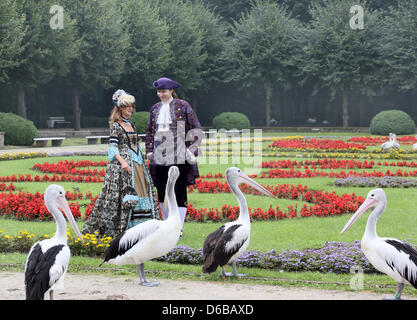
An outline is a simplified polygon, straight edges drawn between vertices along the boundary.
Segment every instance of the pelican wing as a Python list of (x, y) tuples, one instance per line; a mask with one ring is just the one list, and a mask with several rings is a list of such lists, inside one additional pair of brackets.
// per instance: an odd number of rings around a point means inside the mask
[(235, 253), (236, 254), (248, 238), (242, 227), (242, 224), (233, 224), (228, 228), (224, 225), (207, 237), (204, 244), (203, 251), (204, 261), (203, 268), (203, 272), (214, 272), (219, 265), (222, 266), (228, 263)]
[(385, 238), (377, 248), (378, 254), (384, 258), (387, 264), (391, 269), (396, 271), (405, 279), (412, 285), (417, 289), (417, 251), (415, 250), (409, 245), (399, 240), (391, 238)]
[[(57, 257), (66, 245), (61, 244), (53, 246), (44, 252), (39, 241), (31, 248), (25, 266), (25, 275), (26, 299), (31, 300), (42, 300), (46, 292), (59, 278), (59, 277), (56, 271), (50, 272), (52, 270), (60, 268), (55, 266)], [(65, 270), (60, 274), (62, 275)]]
[(206, 239), (205, 240), (203, 247), (203, 259), (204, 259), (202, 271), (206, 273), (207, 272), (213, 272), (217, 269), (218, 265), (218, 264), (215, 263), (214, 258), (213, 252), (215, 248), (217, 243), (222, 236), (224, 232), (225, 228), (225, 224), (215, 231), (208, 235)]
[(152, 219), (139, 224), (129, 229), (124, 231), (111, 241), (110, 245), (104, 255), (104, 259), (103, 263), (122, 255), (138, 243), (139, 243), (155, 232), (159, 227), (162, 222), (158, 220)]

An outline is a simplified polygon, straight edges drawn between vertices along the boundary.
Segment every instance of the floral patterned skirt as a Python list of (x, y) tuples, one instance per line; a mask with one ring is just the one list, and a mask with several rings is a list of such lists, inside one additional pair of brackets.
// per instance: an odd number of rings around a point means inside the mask
[[(132, 226), (136, 224), (140, 218), (140, 214), (138, 214), (141, 210), (137, 208), (138, 201), (122, 201), (130, 189), (135, 194), (132, 182), (132, 175), (124, 171), (117, 160), (110, 162), (107, 166), (103, 187), (95, 203), (94, 208), (82, 230), (82, 234), (98, 232), (100, 236), (109, 236), (114, 237), (121, 233), (128, 227), (128, 222)], [(149, 201), (152, 208), (147, 208), (143, 210), (144, 212), (159, 213), (159, 204), (156, 198), (152, 179), (147, 179), (148, 187), (150, 191)], [(159, 214), (152, 214), (151, 218), (158, 218)], [(143, 167), (146, 174), (150, 176), (146, 167)]]

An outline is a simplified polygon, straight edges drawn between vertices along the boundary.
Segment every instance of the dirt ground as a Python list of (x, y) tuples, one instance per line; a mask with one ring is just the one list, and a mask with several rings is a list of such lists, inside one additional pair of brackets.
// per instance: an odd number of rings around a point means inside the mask
[[(161, 285), (157, 287), (146, 287), (140, 286), (138, 277), (128, 276), (84, 275), (68, 273), (65, 278), (61, 287), (55, 290), (54, 299), (59, 300), (178, 300), (305, 300), (381, 300), (384, 296), (364, 291), (352, 292), (321, 290), (302, 288), (285, 288), (280, 286), (240, 284), (235, 283), (219, 282), (179, 280), (155, 279), (149, 277), (148, 281), (158, 281)], [(24, 273), (3, 271), (0, 275), (0, 300), (25, 300), (24, 283)], [(404, 295), (402, 299), (410, 299)]]

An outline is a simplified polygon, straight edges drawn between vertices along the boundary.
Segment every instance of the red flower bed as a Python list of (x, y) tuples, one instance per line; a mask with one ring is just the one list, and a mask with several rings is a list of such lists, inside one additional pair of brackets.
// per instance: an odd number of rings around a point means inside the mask
[(394, 172), (391, 172), (389, 169), (384, 172), (380, 171), (375, 171), (370, 172), (364, 171), (359, 172), (355, 171), (344, 172), (346, 171), (332, 172), (334, 171), (329, 172), (313, 170), (307, 170), (303, 171), (297, 170), (288, 170), (272, 169), (265, 173), (261, 173), (260, 178), (306, 178), (323, 177), (336, 178), (359, 177), (374, 177), (395, 176), (400, 177), (417, 176), (417, 170), (409, 171), (403, 171), (402, 169), (398, 169)]
[(54, 174), (51, 176), (46, 175), (46, 174), (42, 176), (36, 175), (33, 177), (29, 174), (23, 175), (18, 173), (18, 176), (14, 175), (8, 176), (4, 176), (0, 177), (0, 182), (68, 182), (91, 183), (102, 183), (105, 181), (101, 177), (101, 175), (78, 175), (66, 174), (58, 175)]
[(16, 187), (12, 184), (14, 183), (9, 183), (11, 184), (7, 185), (4, 183), (0, 183), (0, 191), (15, 191), (16, 189)]
[[(302, 200), (315, 205), (311, 206), (304, 205), (300, 212), (300, 216), (304, 217), (315, 216), (323, 217), (355, 212), (365, 199), (360, 196), (346, 194), (339, 196), (334, 192), (329, 192), (308, 190), (307, 186), (282, 184), (277, 186), (263, 186), (277, 197), (294, 200)], [(289, 206), (286, 211), (282, 211), (278, 206), (274, 210), (271, 205), (269, 209), (265, 211), (260, 208), (254, 210), (250, 209), (249, 211), (252, 218), (260, 220), (275, 220), (285, 218), (293, 218), (297, 216), (297, 207)], [(196, 209), (192, 207), (187, 212), (193, 220), (200, 221), (207, 215), (213, 220), (216, 221), (228, 216), (236, 217), (236, 211), (239, 207), (227, 207), (223, 206), (221, 211), (218, 209)], [(224, 183), (217, 181), (211, 182), (197, 179), (195, 186), (189, 186), (188, 192), (196, 190), (201, 193), (217, 193), (222, 192), (229, 193), (231, 192), (226, 181)], [(259, 194), (259, 192), (250, 187), (245, 184), (239, 185), (243, 193), (252, 194)], [(226, 207), (226, 214), (224, 211)]]
[[(0, 193), (0, 214), (17, 218), (31, 220), (35, 219), (50, 220), (51, 216), (44, 204), (43, 195), (39, 193), (33, 194), (23, 192), (11, 193), (17, 189), (12, 183), (6, 186), (5, 182), (57, 182), (63, 181), (78, 182), (103, 182), (102, 178), (105, 174), (105, 170), (77, 169), (93, 166), (106, 166), (106, 161), (93, 162), (89, 161), (61, 161), (56, 164), (47, 163), (34, 165), (33, 169), (45, 172), (43, 176), (37, 175), (33, 177), (29, 174), (23, 175), (22, 174), (0, 177), (0, 191), (10, 191), (6, 193)], [(268, 185), (264, 186), (279, 198), (304, 201), (312, 205), (304, 204), (300, 211), (296, 205), (291, 205), (284, 209), (270, 205), (269, 209), (255, 208), (249, 208), (251, 218), (255, 220), (277, 220), (287, 218), (317, 216), (322, 217), (354, 212), (365, 199), (354, 194), (338, 196), (334, 193), (308, 190), (307, 186), (282, 184), (275, 186)], [(272, 162), (262, 162), (263, 167), (276, 168), (260, 175), (251, 175), (252, 178), (303, 177), (325, 176), (332, 177), (345, 177), (349, 175), (375, 176), (394, 175), (402, 176), (417, 175), (417, 170), (412, 172), (403, 172), (401, 168), (392, 173), (388, 169), (385, 173), (379, 172), (360, 172), (350, 171), (346, 173), (342, 171), (337, 173), (319, 171), (315, 168), (373, 168), (374, 162), (344, 160), (322, 159), (315, 161), (298, 161), (283, 160)], [(197, 209), (189, 203), (187, 213), (187, 219), (197, 221), (211, 220), (216, 221), (223, 220), (227, 221), (236, 219), (239, 214), (239, 207), (224, 204), (221, 208)], [(231, 191), (227, 183), (216, 180), (224, 177), (221, 173), (216, 174), (208, 173), (205, 178), (215, 178), (215, 181), (197, 179), (195, 185), (187, 187), (189, 192), (197, 191), (201, 193), (230, 193)], [(91, 199), (85, 211), (85, 220), (91, 213), (98, 196), (93, 197), (91, 193), (73, 193), (66, 191), (67, 200)], [(256, 195), (260, 193), (246, 184), (241, 184), (240, 187), (243, 193)], [(69, 204), (75, 218), (81, 216), (78, 202)], [(396, 166), (417, 166), (415, 163), (397, 162)], [(303, 167), (306, 171), (292, 170)], [(52, 176), (45, 174), (52, 172)]]
[(360, 168), (372, 169), (375, 164), (374, 161), (361, 161), (349, 160), (327, 159), (328, 158), (311, 161), (313, 160), (296, 161), (290, 160), (264, 161), (261, 164), (261, 168), (271, 168), (290, 169), (294, 168), (315, 169), (317, 168), (322, 169), (338, 169), (343, 168), (347, 169)]
[(99, 174), (103, 176), (105, 175), (105, 170), (103, 169), (99, 171), (95, 168), (92, 172), (90, 169), (86, 170), (75, 169), (78, 167), (93, 167), (98, 166), (105, 167), (108, 163), (105, 161), (91, 161), (87, 160), (74, 162), (73, 160), (69, 161), (65, 160), (66, 161), (60, 161), (57, 163), (50, 163), (46, 162), (42, 164), (38, 163), (34, 165), (32, 169), (41, 171), (45, 173), (52, 173), (67, 174), (76, 175), (74, 174), (83, 175), (95, 175)]
[[(374, 146), (376, 145), (380, 145), (385, 142), (389, 140), (388, 136), (386, 137), (377, 137), (366, 136), (362, 137), (352, 137), (347, 141), (351, 142), (358, 143), (362, 144), (366, 146), (370, 145)], [(401, 137), (397, 137), (397, 141), (401, 144), (409, 145), (413, 144), (417, 142), (417, 140), (415, 136), (403, 136)]]
[[(20, 220), (51, 220), (52, 216), (45, 206), (43, 195), (38, 192), (34, 194), (20, 191), (16, 193), (8, 192), (10, 193), (0, 193), (0, 214), (7, 217), (11, 217)], [(74, 217), (78, 219), (81, 215), (78, 201), (77, 203), (70, 202), (69, 206)], [(80, 199), (80, 194), (72, 194), (67, 191), (66, 194), (67, 199)]]
[(352, 143), (346, 142), (342, 140), (318, 139), (280, 139), (276, 140), (270, 145), (268, 147), (275, 149), (280, 149), (289, 150), (293, 149), (302, 150), (318, 150), (316, 149), (325, 150), (338, 150), (361, 149), (366, 149), (366, 146), (362, 144)]

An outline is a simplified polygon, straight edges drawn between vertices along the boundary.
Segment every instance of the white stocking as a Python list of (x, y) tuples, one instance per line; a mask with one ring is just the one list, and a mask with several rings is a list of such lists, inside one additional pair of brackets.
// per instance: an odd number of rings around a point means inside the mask
[(181, 228), (182, 230), (183, 226), (187, 210), (187, 208), (185, 207), (179, 207), (179, 211), (181, 220)]

